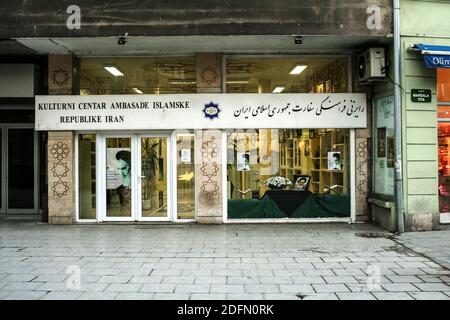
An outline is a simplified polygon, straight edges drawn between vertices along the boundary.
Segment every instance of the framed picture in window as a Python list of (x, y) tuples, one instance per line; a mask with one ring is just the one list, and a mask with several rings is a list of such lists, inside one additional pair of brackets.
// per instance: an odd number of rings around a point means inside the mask
[(309, 184), (311, 177), (312, 176), (304, 175), (294, 175), (294, 184), (293, 189), (299, 191), (308, 191)]
[(250, 153), (244, 152), (237, 152), (237, 171), (250, 171)]
[(342, 170), (342, 165), (341, 152), (333, 151), (329, 152), (327, 157), (328, 159), (328, 170)]
[(377, 129), (377, 157), (386, 157), (386, 127), (382, 127)]
[(391, 168), (395, 167), (395, 144), (394, 137), (387, 137), (387, 167)]

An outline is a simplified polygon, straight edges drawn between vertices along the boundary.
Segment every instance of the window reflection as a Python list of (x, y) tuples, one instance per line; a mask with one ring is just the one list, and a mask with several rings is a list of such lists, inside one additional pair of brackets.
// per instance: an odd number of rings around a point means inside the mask
[(228, 59), (226, 65), (227, 79), (226, 81), (227, 93), (313, 93), (348, 92), (348, 83), (347, 79), (348, 63), (348, 58), (275, 58), (257, 57), (259, 58), (234, 58)]
[(79, 184), (79, 219), (96, 219), (96, 134), (80, 134), (78, 137), (78, 162)]
[(195, 219), (195, 175), (194, 152), (194, 131), (187, 131), (182, 133), (177, 133), (177, 205), (178, 219)]
[[(196, 61), (194, 56), (189, 56), (185, 57), (152, 57), (148, 58), (138, 57), (129, 58), (125, 57), (121, 58), (81, 58), (80, 95), (121, 94), (153, 94), (186, 93), (196, 93), (196, 80), (195, 63)], [(115, 76), (104, 67), (113, 68), (109, 70), (118, 70), (124, 76)]]

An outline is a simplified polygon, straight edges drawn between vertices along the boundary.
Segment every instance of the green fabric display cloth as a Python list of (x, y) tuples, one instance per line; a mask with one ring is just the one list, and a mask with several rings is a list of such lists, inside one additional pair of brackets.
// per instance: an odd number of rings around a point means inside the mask
[(290, 217), (282, 210), (277, 205), (270, 197), (266, 196), (261, 199), (228, 199), (228, 219), (235, 219), (268, 218), (320, 218), (343, 217), (350, 217), (350, 195), (310, 195), (304, 202)]
[(273, 200), (268, 197), (265, 197), (261, 199), (232, 199), (228, 200), (228, 218), (284, 218), (288, 216), (281, 210), (279, 208)]

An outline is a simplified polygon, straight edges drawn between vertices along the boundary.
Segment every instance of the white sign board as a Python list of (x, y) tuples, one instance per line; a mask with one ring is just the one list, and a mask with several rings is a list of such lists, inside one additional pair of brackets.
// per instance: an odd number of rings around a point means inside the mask
[(367, 122), (366, 94), (347, 94), (183, 94), (151, 95), (114, 95), (80, 96), (36, 96), (35, 108), (36, 130), (136, 130), (161, 129), (195, 129), (266, 128), (366, 128)]
[(184, 163), (191, 163), (191, 149), (181, 149), (181, 162)]

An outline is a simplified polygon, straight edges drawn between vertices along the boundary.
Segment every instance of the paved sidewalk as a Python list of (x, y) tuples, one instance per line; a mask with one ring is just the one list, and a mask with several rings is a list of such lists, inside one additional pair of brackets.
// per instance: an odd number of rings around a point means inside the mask
[(371, 225), (326, 224), (176, 225), (90, 225), (52, 226), (30, 222), (2, 222), (0, 224), (0, 299), (233, 299), (430, 299), (450, 299), (450, 271), (386, 237), (363, 237), (371, 234), (387, 236), (391, 235)]
[(397, 237), (399, 242), (410, 249), (427, 257), (447, 268), (450, 269), (450, 228), (446, 227), (445, 229), (437, 231), (405, 233)]

